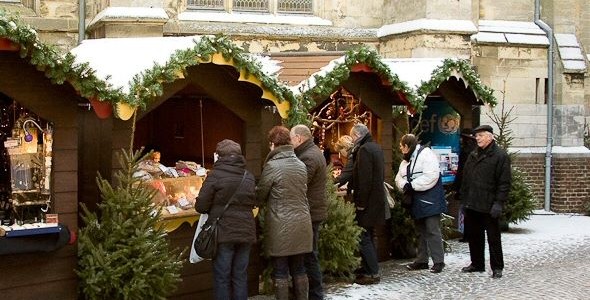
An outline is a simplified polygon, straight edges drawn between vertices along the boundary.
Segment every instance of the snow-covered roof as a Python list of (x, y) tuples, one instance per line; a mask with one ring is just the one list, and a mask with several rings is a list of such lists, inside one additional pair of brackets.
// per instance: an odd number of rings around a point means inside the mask
[(479, 20), (479, 32), (471, 36), (472, 40), (479, 43), (500, 43), (532, 45), (549, 45), (549, 42), (543, 30), (533, 22), (504, 21), (498, 20)]
[[(407, 59), (381, 59), (382, 62), (390, 69), (391, 73), (397, 75), (399, 79), (407, 84), (412, 89), (416, 91), (423, 81), (427, 81), (431, 79), (432, 72), (437, 68), (443, 65), (444, 58), (409, 58)], [(298, 85), (291, 87), (292, 91), (297, 94), (302, 93), (314, 87), (315, 85), (315, 76), (324, 77), (329, 73), (338, 65), (344, 63), (346, 56), (342, 56), (329, 62), (329, 63), (318, 71), (310, 75), (309, 78), (299, 83)]]
[[(165, 65), (176, 51), (192, 49), (200, 40), (201, 36), (188, 36), (186, 37), (156, 37), (134, 38), (110, 38), (85, 40), (70, 52), (76, 56), (76, 63), (88, 63), (91, 68), (95, 70), (97, 76), (112, 84), (114, 88), (121, 88), (123, 92), (128, 93), (131, 81), (134, 76), (146, 70), (153, 68), (155, 64)], [(278, 62), (268, 57), (252, 54), (247, 55), (259, 63), (262, 72), (268, 76), (273, 76), (280, 68)]]
[(85, 40), (78, 46), (70, 51), (76, 56), (76, 63), (88, 63), (90, 67), (96, 71), (96, 75), (114, 86), (114, 88), (122, 88), (123, 92), (128, 93), (131, 81), (134, 75), (138, 74), (145, 70), (150, 69), (156, 64), (164, 65), (177, 50), (185, 50), (195, 47), (195, 42), (199, 42), (200, 36), (191, 36), (187, 37), (157, 37), (135, 38), (115, 38), (93, 39)]
[(450, 20), (428, 19), (419, 19), (398, 23), (385, 25), (378, 29), (377, 37), (383, 37), (398, 34), (416, 31), (429, 31), (448, 32), (471, 33), (477, 32), (477, 29), (473, 22), (469, 20)]
[(383, 63), (388, 66), (392, 73), (397, 75), (400, 80), (406, 82), (410, 88), (416, 90), (422, 83), (430, 80), (434, 70), (442, 66), (445, 58), (409, 58), (407, 59), (382, 59)]
[(581, 73), (586, 72), (586, 68), (587, 68), (584, 56), (582, 53), (582, 50), (575, 34), (554, 34), (555, 38), (561, 60), (563, 64), (564, 71), (568, 73)]

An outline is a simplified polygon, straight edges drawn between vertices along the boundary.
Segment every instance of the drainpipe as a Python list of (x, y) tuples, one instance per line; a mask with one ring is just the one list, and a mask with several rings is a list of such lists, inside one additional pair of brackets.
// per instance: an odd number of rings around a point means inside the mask
[(552, 155), (552, 145), (553, 139), (552, 135), (553, 119), (553, 105), (554, 95), (553, 91), (554, 87), (554, 73), (553, 69), (554, 53), (553, 32), (552, 28), (540, 19), (540, 9), (541, 7), (540, 0), (535, 0), (534, 23), (540, 27), (546, 34), (549, 41), (549, 46), (547, 59), (548, 61), (548, 78), (547, 121), (547, 136), (545, 160), (545, 188), (544, 211), (550, 211), (551, 197), (551, 177)]
[(78, 33), (79, 35), (78, 40), (78, 44), (82, 44), (81, 43), (85, 38), (85, 0), (79, 0), (79, 16)]

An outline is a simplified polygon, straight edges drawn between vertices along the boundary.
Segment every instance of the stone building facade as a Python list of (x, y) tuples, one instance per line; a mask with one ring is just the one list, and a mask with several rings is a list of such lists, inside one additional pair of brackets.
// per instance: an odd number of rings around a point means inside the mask
[[(222, 33), (231, 37), (233, 41), (251, 53), (339, 54), (359, 44), (373, 45), (384, 58), (456, 57), (471, 60), (484, 84), (495, 90), (495, 95), (506, 110), (512, 109), (513, 148), (519, 153), (515, 164), (526, 170), (541, 209), (544, 197), (546, 147), (549, 142), (554, 148), (552, 163), (551, 209), (557, 211), (582, 211), (583, 205), (590, 200), (588, 166), (590, 151), (583, 147), (585, 125), (590, 119), (590, 92), (588, 73), (588, 61), (590, 49), (590, 5), (584, 0), (540, 0), (540, 19), (553, 30), (554, 99), (553, 106), (548, 108), (547, 99), (549, 40), (543, 30), (535, 22), (535, 0), (383, 0), (360, 1), (344, 0), (36, 0), (0, 0), (0, 7), (19, 13), (25, 21), (38, 30), (42, 39), (67, 51), (76, 46), (79, 39), (79, 27), (84, 28), (86, 38), (204, 35)], [(480, 123), (491, 123), (489, 106), (481, 109)], [(548, 114), (553, 111), (551, 134), (547, 134)], [(85, 8), (83, 24), (78, 19), (80, 4)], [(503, 106), (498, 104), (494, 110), (498, 113)]]

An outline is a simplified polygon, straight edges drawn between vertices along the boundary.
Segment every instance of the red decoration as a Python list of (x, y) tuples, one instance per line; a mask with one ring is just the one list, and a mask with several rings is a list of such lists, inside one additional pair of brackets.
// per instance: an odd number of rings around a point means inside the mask
[(10, 40), (6, 38), (0, 38), (0, 51), (18, 51), (19, 47), (19, 46)]
[(90, 99), (89, 100), (97, 116), (101, 119), (105, 119), (109, 117), (112, 113), (113, 108), (112, 107), (111, 103), (105, 101), (101, 101), (94, 97)]

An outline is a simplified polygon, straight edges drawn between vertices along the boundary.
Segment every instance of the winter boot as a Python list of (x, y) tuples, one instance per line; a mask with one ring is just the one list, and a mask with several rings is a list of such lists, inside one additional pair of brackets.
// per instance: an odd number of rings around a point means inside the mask
[(288, 279), (275, 279), (274, 282), (274, 287), (275, 299), (278, 300), (289, 300), (289, 283)]
[(298, 275), (293, 278), (294, 286), (295, 299), (298, 300), (308, 300), (309, 287), (308, 278), (306, 274), (302, 274), (304, 275)]

